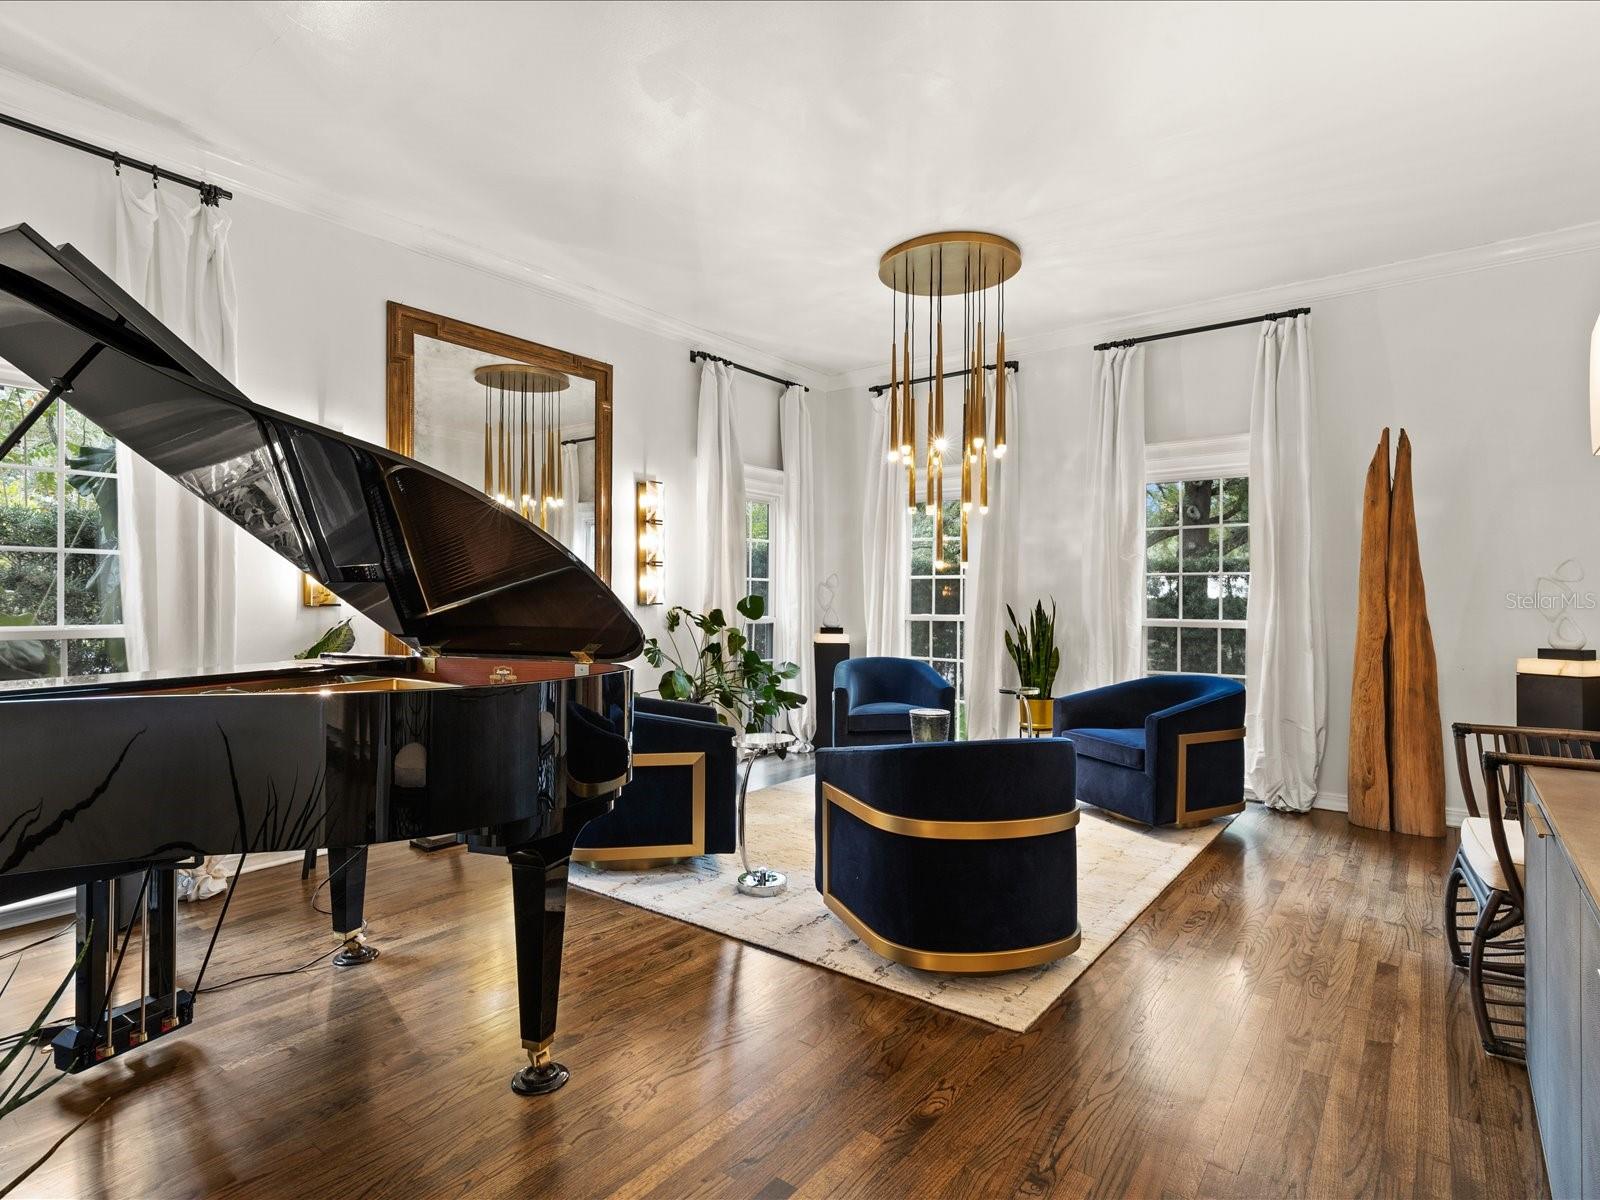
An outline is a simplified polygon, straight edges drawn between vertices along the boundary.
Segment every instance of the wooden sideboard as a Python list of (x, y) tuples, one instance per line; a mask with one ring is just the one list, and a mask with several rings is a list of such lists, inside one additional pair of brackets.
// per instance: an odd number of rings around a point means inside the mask
[(1600, 1196), (1600, 773), (1536, 767), (1528, 771), (1524, 810), (1528, 1073), (1553, 1197)]

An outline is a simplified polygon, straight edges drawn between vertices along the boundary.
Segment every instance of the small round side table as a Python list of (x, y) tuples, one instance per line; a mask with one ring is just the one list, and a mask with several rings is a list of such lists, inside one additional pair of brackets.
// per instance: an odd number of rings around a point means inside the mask
[(764, 866), (750, 867), (746, 830), (746, 800), (749, 783), (755, 762), (761, 758), (785, 752), (797, 740), (789, 733), (744, 734), (738, 746), (738, 757), (744, 768), (738, 799), (738, 838), (743, 869), (737, 880), (737, 890), (743, 894), (760, 897), (773, 897), (786, 890), (788, 880), (784, 874)]

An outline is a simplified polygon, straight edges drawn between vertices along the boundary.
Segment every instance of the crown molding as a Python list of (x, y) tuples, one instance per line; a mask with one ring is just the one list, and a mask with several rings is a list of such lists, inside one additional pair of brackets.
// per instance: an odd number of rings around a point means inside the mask
[[(1271, 311), (1544, 259), (1600, 251), (1600, 221), (1558, 230), (1510, 239), (1207, 300), (1100, 321), (1070, 325), (1052, 331), (1008, 339), (1007, 357), (1021, 360), (1024, 375), (1027, 355), (1090, 346), (1102, 341), (1141, 336), (1173, 328), (1223, 321), (1263, 311)], [(874, 364), (837, 374), (826, 379), (826, 392), (865, 387), (884, 382), (882, 367)], [(959, 359), (945, 369), (960, 369)], [(917, 375), (925, 369), (914, 365)]]
[[(298, 177), (252, 164), (217, 148), (205, 146), (193, 133), (166, 129), (152, 121), (117, 112), (104, 105), (0, 67), (0, 106), (27, 120), (226, 186), (239, 200), (265, 202), (419, 254), (491, 276), (638, 330), (742, 361), (820, 390), (826, 382), (826, 374), (727, 336), (554, 273), (538, 265), (423, 225), (363, 201), (357, 201)], [(0, 127), (0, 136), (34, 141), (27, 133)]]
[[(483, 273), (635, 329), (680, 342), (802, 382), (820, 394), (884, 383), (882, 367), (875, 364), (830, 374), (581, 283), (486, 247), (421, 225), (364, 201), (355, 201), (303, 179), (249, 163), (218, 148), (206, 146), (193, 132), (130, 115), (7, 69), (0, 69), (0, 105), (28, 120), (226, 185), (243, 200), (266, 202), (452, 265)], [(1019, 358), (1214, 321), (1542, 259), (1600, 250), (1600, 221), (1157, 310), (1151, 310), (1010, 339), (1007, 356)], [(27, 134), (0, 127), (0, 137), (30, 138)]]

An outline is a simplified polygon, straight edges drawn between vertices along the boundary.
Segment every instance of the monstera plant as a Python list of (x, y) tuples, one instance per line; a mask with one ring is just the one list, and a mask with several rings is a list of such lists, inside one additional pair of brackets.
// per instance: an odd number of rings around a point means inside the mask
[[(650, 666), (666, 668), (658, 683), (658, 693), (663, 699), (696, 702), (714, 707), (722, 723), (749, 734), (763, 731), (783, 712), (803, 706), (807, 697), (782, 686), (799, 674), (799, 667), (791, 662), (769, 663), (750, 647), (744, 630), (730, 623), (720, 607), (704, 614), (677, 605), (666, 611), (666, 643), (650, 637), (643, 653)], [(736, 611), (747, 622), (759, 621), (765, 613), (765, 599), (751, 594), (737, 602)], [(688, 643), (687, 654), (679, 640), (680, 633)]]
[(331, 627), (312, 645), (294, 655), (296, 659), (311, 659), (318, 658), (325, 654), (336, 654), (348, 652), (354, 645), (355, 637), (352, 627), (352, 618), (348, 618)]

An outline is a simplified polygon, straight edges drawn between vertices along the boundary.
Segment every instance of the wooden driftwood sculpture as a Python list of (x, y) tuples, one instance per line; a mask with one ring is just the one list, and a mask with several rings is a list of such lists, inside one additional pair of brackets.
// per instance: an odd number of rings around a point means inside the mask
[(1386, 428), (1368, 472), (1364, 508), (1357, 637), (1353, 678), (1349, 776), (1349, 818), (1352, 823), (1414, 835), (1440, 837), (1445, 834), (1443, 748), (1436, 658), (1426, 604), (1413, 496), (1411, 443), (1403, 428), (1398, 436), (1391, 484), (1389, 473), (1389, 434)]

